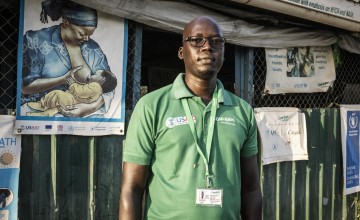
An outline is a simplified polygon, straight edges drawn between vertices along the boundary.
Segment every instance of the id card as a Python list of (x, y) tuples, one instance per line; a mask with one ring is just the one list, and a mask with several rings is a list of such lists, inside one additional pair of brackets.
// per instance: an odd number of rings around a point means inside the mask
[(222, 207), (222, 203), (223, 189), (196, 189), (196, 206), (215, 206)]

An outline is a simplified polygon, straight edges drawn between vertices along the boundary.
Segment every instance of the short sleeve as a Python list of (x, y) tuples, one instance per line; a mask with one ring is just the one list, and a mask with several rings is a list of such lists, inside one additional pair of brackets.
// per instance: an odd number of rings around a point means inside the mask
[(257, 134), (257, 126), (254, 114), (252, 108), (250, 108), (248, 116), (249, 119), (248, 124), (248, 130), (247, 137), (241, 150), (241, 156), (244, 157), (249, 157), (257, 154), (258, 153)]
[(123, 152), (123, 161), (130, 162), (142, 165), (150, 165), (154, 149), (154, 117), (153, 112), (151, 112), (145, 101), (142, 99), (140, 99), (135, 108), (131, 117), (128, 128), (124, 147)]

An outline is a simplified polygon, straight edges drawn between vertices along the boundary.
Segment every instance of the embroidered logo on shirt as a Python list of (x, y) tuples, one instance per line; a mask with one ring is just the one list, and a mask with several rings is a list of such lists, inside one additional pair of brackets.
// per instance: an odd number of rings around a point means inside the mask
[(216, 117), (216, 121), (223, 124), (233, 125), (234, 127), (235, 123), (235, 119), (234, 118), (226, 117)]
[[(175, 126), (189, 124), (189, 123), (186, 116), (181, 116), (179, 117), (174, 117), (176, 118), (170, 117), (168, 117), (165, 122), (166, 127), (170, 128), (174, 128)], [(196, 123), (196, 117), (194, 115), (192, 116), (194, 123)]]

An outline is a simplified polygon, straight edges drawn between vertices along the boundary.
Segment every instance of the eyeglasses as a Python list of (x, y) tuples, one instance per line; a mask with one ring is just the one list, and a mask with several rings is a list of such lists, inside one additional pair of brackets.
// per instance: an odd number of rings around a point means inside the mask
[(185, 39), (183, 42), (190, 42), (191, 46), (196, 47), (203, 47), (207, 40), (209, 42), (211, 46), (216, 47), (223, 47), (226, 41), (227, 40), (223, 37), (215, 36), (217, 37), (210, 37), (194, 36), (190, 36), (186, 38)]

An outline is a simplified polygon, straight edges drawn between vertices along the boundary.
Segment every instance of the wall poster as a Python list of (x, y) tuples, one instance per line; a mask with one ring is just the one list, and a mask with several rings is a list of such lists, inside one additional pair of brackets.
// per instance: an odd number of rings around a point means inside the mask
[(254, 111), (261, 140), (262, 150), (262, 160), (264, 165), (277, 162), (301, 160), (308, 160), (307, 141), (307, 133), (305, 116), (306, 115), (296, 108), (286, 107), (265, 107), (261, 108), (255, 108)]
[(123, 135), (125, 119), (125, 83), (127, 55), (127, 23), (125, 19), (101, 12), (70, 1), (48, 0), (21, 0), (19, 45), (18, 54), (17, 102), (16, 123), (14, 132), (20, 134), (67, 134), (93, 136), (104, 135)]
[(17, 212), (18, 214), (18, 199), (19, 177), (20, 167), (21, 145), (21, 135), (13, 135), (13, 129), (15, 122), (15, 117), (7, 115), (0, 115), (0, 220), (18, 220)]
[(359, 127), (360, 111), (360, 105), (340, 105), (341, 123), (341, 136), (342, 146), (343, 168), (343, 181), (344, 179), (343, 189), (344, 195), (354, 193), (360, 191), (360, 183), (359, 179), (360, 173), (360, 168), (359, 164), (360, 158), (359, 151), (360, 136), (359, 132), (360, 126)]
[(326, 92), (332, 85), (336, 78), (334, 60), (331, 46), (326, 47), (301, 47), (277, 49), (265, 49), (266, 55), (266, 61), (267, 69), (264, 93), (269, 94), (296, 93), (303, 93)]

